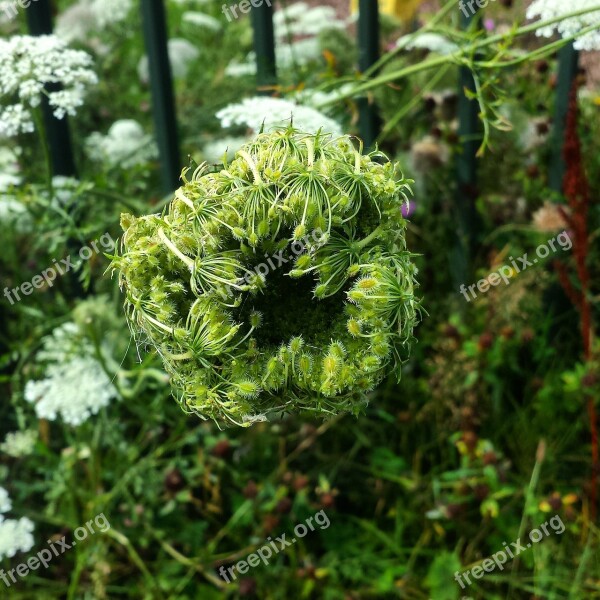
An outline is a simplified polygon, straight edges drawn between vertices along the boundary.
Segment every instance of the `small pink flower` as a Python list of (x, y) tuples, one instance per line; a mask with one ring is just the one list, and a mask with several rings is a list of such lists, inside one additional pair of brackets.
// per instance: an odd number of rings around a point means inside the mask
[(489, 18), (488, 18), (484, 20), (484, 27), (487, 31), (491, 31), (490, 32), (495, 30), (495, 23), (493, 19)]

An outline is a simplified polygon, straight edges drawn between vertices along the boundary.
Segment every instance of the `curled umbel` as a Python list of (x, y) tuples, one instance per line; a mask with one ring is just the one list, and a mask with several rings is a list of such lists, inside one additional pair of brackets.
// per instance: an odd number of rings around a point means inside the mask
[(399, 377), (401, 364), (407, 358), (420, 308), (414, 294), (416, 269), (405, 243), (406, 222), (401, 214), (410, 183), (381, 152), (363, 154), (350, 137), (302, 133), (291, 126), (260, 134), (238, 151), (233, 161), (212, 168), (203, 164), (192, 174), (183, 172), (184, 183), (163, 215), (122, 216), (123, 234), (120, 251), (113, 263), (125, 295), (125, 311), (138, 341), (156, 349), (170, 375), (176, 397), (184, 410), (218, 421), (247, 425), (275, 412), (289, 411), (331, 414), (347, 411), (357, 413), (365, 406), (368, 393), (393, 371)]

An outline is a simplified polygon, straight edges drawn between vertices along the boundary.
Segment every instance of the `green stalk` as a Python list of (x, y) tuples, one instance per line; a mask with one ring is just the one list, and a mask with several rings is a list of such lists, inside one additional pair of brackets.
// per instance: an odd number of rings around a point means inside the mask
[(434, 87), (443, 77), (446, 73), (450, 66), (451, 65), (446, 65), (441, 69), (440, 69), (423, 88), (420, 92), (416, 95), (387, 122), (383, 130), (376, 141), (379, 143), (384, 140), (391, 131), (413, 108), (419, 104), (424, 94)]
[(47, 184), (50, 200), (53, 196), (53, 168), (52, 161), (47, 134), (41, 113), (40, 108), (35, 108), (32, 112), (35, 126), (39, 134), (43, 153), (46, 170)]
[[(540, 28), (555, 24), (569, 18), (600, 11), (600, 4), (594, 7), (571, 12), (565, 15), (544, 21), (538, 21), (532, 24), (514, 29), (507, 33), (494, 35), (477, 42), (473, 42), (456, 53), (437, 57), (371, 79), (359, 85), (350, 91), (338, 94), (334, 99), (320, 103), (317, 108), (321, 109), (335, 102), (358, 95), (383, 85), (406, 77), (410, 75), (449, 63), (469, 62), (466, 56), (473, 55), (483, 48), (533, 32)], [(560, 47), (568, 43), (573, 39), (579, 37), (581, 33), (596, 29), (596, 27), (587, 27), (576, 35), (561, 39), (559, 42), (554, 42), (555, 47)], [(523, 56), (522, 60), (528, 60), (530, 56), (537, 55), (541, 50), (537, 50)]]
[(382, 233), (382, 228), (383, 227), (379, 226), (370, 234), (365, 238), (360, 241), (353, 243), (354, 248), (358, 251), (362, 250), (365, 247), (370, 243)]
[(450, 0), (444, 7), (429, 20), (425, 26), (412, 33), (405, 36), (405, 42), (384, 55), (380, 59), (364, 72), (364, 77), (369, 77), (382, 68), (395, 56), (403, 50), (410, 42), (424, 32), (429, 32), (434, 29), (437, 24), (457, 6), (455, 0)]

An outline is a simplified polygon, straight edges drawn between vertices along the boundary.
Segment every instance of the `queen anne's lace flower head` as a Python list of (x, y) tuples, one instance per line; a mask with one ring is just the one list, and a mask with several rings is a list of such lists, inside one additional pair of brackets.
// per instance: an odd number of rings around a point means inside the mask
[(12, 509), (12, 504), (10, 500), (9, 495), (6, 489), (0, 487), (0, 514), (4, 514)]
[(201, 12), (195, 11), (188, 11), (183, 14), (182, 19), (185, 22), (216, 32), (222, 31), (222, 23), (216, 18)]
[[(174, 79), (181, 79), (185, 78), (192, 63), (199, 57), (200, 53), (198, 49), (186, 39), (180, 38), (173, 38), (168, 41), (168, 54), (171, 67), (172, 75)], [(149, 82), (149, 65), (147, 56), (143, 56), (138, 63), (138, 75), (141, 81), (145, 83)]]
[[(600, 50), (600, 10), (573, 17), (566, 18), (552, 25), (540, 28), (535, 32), (540, 37), (551, 37), (556, 31), (563, 37), (569, 37), (577, 34), (585, 28), (596, 25), (596, 28), (575, 40), (574, 47), (579, 50)], [(594, 7), (598, 5), (597, 0), (571, 0), (567, 2), (563, 0), (534, 0), (529, 7), (526, 14), (528, 19), (538, 18), (542, 21), (553, 19), (576, 11)]]
[(305, 2), (298, 2), (275, 12), (273, 22), (274, 20), (275, 35), (278, 40), (286, 40), (290, 35), (315, 36), (319, 35), (321, 32), (333, 29), (344, 29), (346, 25), (344, 22), (337, 19), (335, 9), (329, 6), (309, 7)]
[(228, 159), (232, 159), (237, 151), (249, 140), (245, 137), (237, 137), (227, 136), (208, 143), (202, 148), (202, 155), (204, 160), (211, 163), (216, 163), (222, 160), (225, 154), (227, 155)]
[(26, 552), (30, 550), (34, 544), (33, 534), (34, 527), (33, 523), (27, 518), (22, 518), (18, 520), (6, 519), (2, 515), (12, 509), (12, 504), (7, 491), (0, 486), (0, 560), (6, 557), (12, 557), (19, 551)]
[(79, 425), (102, 408), (107, 406), (117, 395), (116, 389), (94, 354), (94, 350), (89, 342), (82, 338), (78, 326), (74, 323), (67, 323), (54, 330), (52, 334), (44, 339), (43, 349), (38, 353), (37, 360), (46, 363), (45, 378), (38, 381), (31, 380), (27, 382), (24, 393), (25, 400), (34, 404), (37, 417), (55, 421), (60, 416), (66, 422), (72, 425)]
[(92, 9), (100, 26), (103, 27), (117, 23), (125, 20), (129, 13), (132, 9), (134, 4), (133, 0), (93, 0), (92, 5)]
[[(29, 133), (34, 131), (32, 110), (40, 105), (43, 94), (47, 96), (55, 116), (60, 119), (67, 115), (75, 115), (76, 109), (83, 104), (84, 93), (89, 86), (97, 83), (97, 75), (91, 70), (92, 58), (85, 52), (68, 48), (64, 41), (53, 35), (43, 36), (14, 36), (7, 40), (0, 40), (0, 135), (12, 137), (20, 133)], [(45, 89), (46, 84), (59, 85), (62, 89), (55, 91)]]
[(413, 330), (419, 316), (419, 302), (415, 295), (416, 268), (405, 244), (405, 223), (401, 211), (409, 187), (398, 167), (379, 152), (364, 155), (349, 136), (334, 137), (324, 132), (301, 132), (289, 126), (260, 134), (239, 149), (234, 159), (215, 171), (202, 164), (175, 194), (175, 198), (163, 215), (122, 216), (123, 236), (120, 255), (112, 261), (126, 295), (125, 305), (131, 329), (160, 354), (183, 409), (210, 418), (247, 425), (280, 410), (297, 410), (330, 415), (342, 411), (361, 411), (371, 390), (390, 372), (398, 374), (411, 346)]
[(29, 430), (25, 431), (20, 431), (12, 432), (7, 434), (4, 442), (0, 446), (0, 451), (14, 458), (20, 458), (30, 455), (33, 451), (37, 437), (37, 432), (33, 430)]
[(0, 559), (6, 557), (11, 558), (18, 552), (28, 552), (34, 545), (34, 540), (33, 536), (34, 526), (33, 522), (27, 518), (22, 518), (18, 520), (9, 519), (0, 521)]
[(56, 22), (55, 33), (67, 42), (80, 41), (84, 42), (88, 40), (89, 33), (99, 28), (97, 14), (90, 2), (85, 0), (80, 0), (59, 13)]
[(263, 126), (267, 130), (274, 126), (289, 124), (291, 120), (294, 126), (306, 132), (315, 133), (321, 129), (338, 136), (342, 133), (340, 125), (336, 122), (313, 108), (297, 105), (284, 99), (264, 97), (254, 97), (246, 99), (239, 103), (229, 105), (217, 113), (217, 117), (221, 122), (222, 127), (245, 126), (255, 132), (260, 131)]
[(135, 120), (128, 119), (116, 121), (110, 128), (106, 136), (96, 132), (89, 136), (86, 142), (88, 154), (92, 159), (103, 163), (110, 167), (118, 167), (124, 169), (128, 169), (137, 165), (144, 164), (158, 156), (158, 151), (152, 136), (145, 133), (143, 127)]
[(416, 36), (413, 40), (408, 40), (405, 38), (400, 38), (397, 42), (397, 46), (404, 46), (407, 50), (418, 49), (422, 49), (442, 55), (447, 55), (457, 51), (459, 47), (448, 39), (440, 34), (427, 32)]

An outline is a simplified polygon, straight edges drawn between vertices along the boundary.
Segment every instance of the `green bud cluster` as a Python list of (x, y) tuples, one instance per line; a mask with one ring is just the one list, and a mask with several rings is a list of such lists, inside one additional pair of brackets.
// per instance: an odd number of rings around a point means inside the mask
[[(137, 338), (155, 348), (164, 362), (182, 408), (206, 418), (247, 425), (275, 411), (308, 411), (322, 415), (346, 411), (358, 413), (365, 404), (367, 395), (393, 370), (399, 376), (401, 363), (406, 360), (420, 312), (414, 293), (416, 269), (404, 242), (406, 224), (401, 211), (410, 183), (381, 152), (364, 154), (348, 136), (336, 138), (323, 133), (307, 134), (290, 127), (260, 134), (240, 150), (233, 161), (213, 170), (203, 164), (189, 178), (186, 170), (182, 176), (184, 183), (163, 215), (122, 216), (123, 235), (119, 255), (112, 261), (125, 294), (125, 311)], [(266, 262), (277, 269), (263, 275), (253, 270), (256, 264)], [(277, 255), (288, 260), (269, 260)]]

